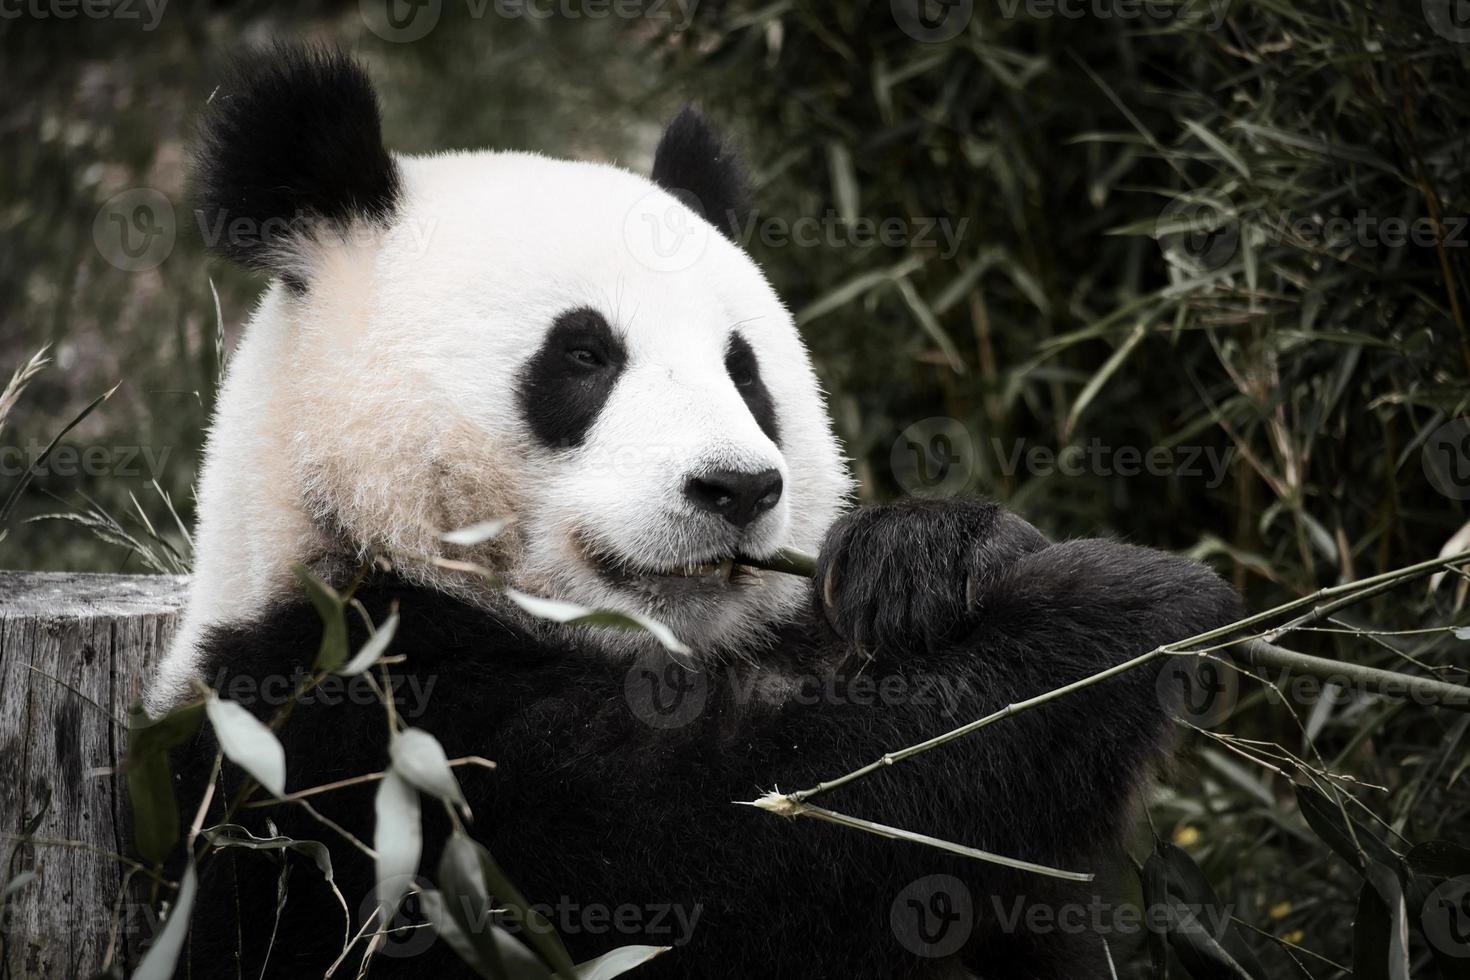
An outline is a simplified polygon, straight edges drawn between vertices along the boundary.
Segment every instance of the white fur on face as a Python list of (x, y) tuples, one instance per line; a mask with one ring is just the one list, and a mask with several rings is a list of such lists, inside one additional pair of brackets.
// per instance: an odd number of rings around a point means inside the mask
[[(851, 488), (809, 360), (789, 315), (750, 258), (670, 196), (642, 178), (613, 167), (510, 153), (460, 153), (399, 160), (407, 193), (390, 231), (304, 249), (305, 296), (270, 289), (230, 363), (201, 478), (195, 581), (185, 623), (152, 694), (155, 708), (176, 697), (193, 668), (195, 646), (205, 627), (260, 615), (272, 600), (294, 592), (290, 562), (356, 561), (378, 550), (399, 557), (399, 567), (443, 588), (452, 584), (409, 557), (465, 554), (438, 541), (440, 532), (498, 516), (513, 522), (501, 541), (472, 553), (522, 590), (579, 603), (653, 614), (695, 649), (718, 655), (739, 648), (755, 627), (788, 616), (802, 591), (800, 579), (766, 572), (716, 587), (663, 576), (609, 577), (588, 561), (588, 549), (636, 569), (665, 569), (740, 554), (763, 558), (786, 546), (814, 550)], [(547, 447), (530, 432), (517, 400), (520, 373), (560, 314), (583, 306), (599, 311), (627, 348), (627, 364), (586, 439), (577, 447)], [(693, 507), (682, 495), (688, 477), (717, 469), (778, 470), (785, 488), (777, 506), (742, 530)], [(752, 347), (776, 410), (781, 446), (763, 434), (723, 366), (730, 334), (737, 330)], [(608, 634), (598, 642), (625, 643), (627, 635)]]

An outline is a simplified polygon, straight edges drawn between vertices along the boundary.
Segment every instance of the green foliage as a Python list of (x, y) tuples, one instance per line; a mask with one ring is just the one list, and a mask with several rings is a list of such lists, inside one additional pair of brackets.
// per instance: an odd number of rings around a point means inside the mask
[[(1005, 5), (978, 4), (968, 30), (945, 44), (919, 44), (896, 27), (887, 3), (729, 3), (700, 9), (699, 35), (665, 47), (674, 77), (698, 82), (718, 109), (738, 116), (761, 168), (751, 246), (796, 312), (837, 403), (837, 419), (871, 497), (897, 493), (889, 450), (904, 427), (933, 415), (960, 420), (975, 439), (973, 488), (1000, 496), (1063, 534), (1110, 528), (1150, 542), (1228, 551), (1246, 568), (1294, 587), (1420, 560), (1462, 524), (1464, 515), (1424, 480), (1416, 451), (1430, 430), (1465, 407), (1464, 249), (1331, 240), (1327, 219), (1365, 214), (1375, 226), (1465, 213), (1464, 111), (1453, 93), (1470, 81), (1466, 49), (1430, 32), (1418, 3), (1316, 5), (1311, 12), (1278, 3), (1236, 2), (1220, 30), (1205, 30), (1203, 4), (1184, 4), (1169, 18), (1005, 16)], [(1095, 440), (1109, 447), (1203, 447), (1235, 455), (1220, 486), (1200, 476), (1007, 472), (1001, 458), (1013, 440), (1054, 451)], [(945, 241), (804, 246), (767, 244), (760, 230), (780, 220), (840, 218), (854, 205), (874, 224), (893, 220), (916, 240), (930, 221), (968, 222), (950, 256)], [(1215, 239), (1169, 231), (1181, 219), (1187, 227), (1221, 226)], [(1189, 215), (1192, 201), (1218, 204)]]
[[(748, 243), (802, 323), (868, 499), (910, 490), (897, 456), (924, 439), (923, 419), (943, 418), (968, 490), (996, 496), (1057, 535), (1110, 533), (1215, 559), (1259, 608), (1466, 547), (1466, 504), (1429, 479), (1435, 433), (1470, 405), (1466, 102), (1470, 49), (1435, 32), (1429, 4), (1236, 0), (1214, 30), (1211, 4), (1184, 2), (1152, 15), (1043, 15), (1042, 5), (977, 3), (967, 28), (944, 43), (919, 43), (898, 27), (887, 3), (733, 2), (702, 7), (694, 29), (657, 46), (669, 76), (700, 89), (713, 111), (736, 119), (757, 164), (759, 191)], [(1152, 808), (1162, 836), (1182, 842), (1239, 921), (1267, 976), (1333, 976), (1354, 964), (1352, 921), (1361, 901), (1371, 908), (1357, 941), (1378, 975), (1397, 976), (1411, 953), (1416, 976), (1438, 955), (1412, 920), (1408, 953), (1394, 945), (1399, 912), (1416, 921), (1423, 887), (1389, 851), (1351, 861), (1322, 806), (1350, 809), (1363, 848), (1461, 836), (1470, 816), (1464, 716), (1319, 686), (1300, 694), (1301, 676), (1258, 668), (1242, 677), (1236, 710), (1196, 740), (1189, 764)], [(1292, 646), (1320, 656), (1464, 683), (1463, 582), (1450, 575), (1427, 590), (1401, 589), (1290, 635)], [(763, 232), (802, 217), (839, 229), (809, 248)], [(852, 217), (907, 229), (909, 241), (856, 240)], [(1172, 460), (1161, 472), (1121, 472), (1124, 447)], [(918, 241), (926, 224), (964, 221), (962, 236)], [(1072, 451), (1082, 466), (1045, 465)]]
[(132, 812), (136, 850), (147, 860), (155, 864), (162, 863), (179, 839), (178, 805), (174, 791), (169, 751), (194, 736), (204, 716), (203, 702), (194, 702), (175, 709), (162, 718), (152, 719), (140, 704), (134, 705), (130, 713), (125, 766)]
[[(331, 852), (324, 842), (279, 836), (259, 837), (233, 819), (263, 789), (276, 800), (285, 795), (286, 761), (276, 731), (287, 723), (298, 698), (343, 665), (347, 644), (344, 615), (353, 590), (340, 594), (300, 565), (296, 574), (322, 620), (323, 651), (297, 695), (266, 724), (235, 702), (222, 700), (213, 691), (154, 720), (138, 705), (131, 711), (126, 769), (133, 815), (134, 849), (150, 864), (155, 883), (164, 884), (160, 871), (182, 841), (168, 752), (193, 736), (207, 717), (220, 748), (218, 764), (227, 759), (250, 776), (230, 801), (201, 800), (195, 826), (184, 843), (184, 870), (165, 912), (162, 929), (137, 966), (136, 977), (171, 977), (183, 948), (197, 883), (197, 869), (219, 851), (228, 848), (301, 853), (315, 864), (341, 905), (345, 919), (341, 957), (347, 957), (372, 925), (383, 931), (396, 921), (399, 905), (412, 893), (426, 922), (479, 976), (494, 980), (611, 980), (665, 951), (665, 947), (621, 946), (587, 963), (575, 964), (552, 924), (526, 900), (486, 850), (466, 834), (461, 819), (471, 816), (451, 763), (437, 739), (422, 729), (403, 727), (386, 693), (382, 700), (389, 739), (387, 766), (380, 774), (360, 774), (356, 781), (376, 778), (374, 851), (377, 875), (376, 904), (355, 937), (348, 903), (335, 883)], [(444, 847), (437, 871), (437, 888), (420, 888), (416, 878), (423, 851), (422, 796), (443, 804), (455, 827)], [(376, 632), (350, 664), (358, 672), (372, 669), (389, 648), (397, 615)], [(0, 905), (30, 880), (20, 875), (0, 891)], [(381, 937), (373, 932), (357, 953), (366, 964)], [(524, 944), (495, 920), (497, 916), (523, 928)], [(615, 623), (669, 635), (661, 623)], [(283, 905), (289, 877), (283, 863), (280, 886)], [(201, 824), (222, 806), (224, 815), (210, 827)], [(340, 827), (319, 817), (324, 828), (346, 836)]]

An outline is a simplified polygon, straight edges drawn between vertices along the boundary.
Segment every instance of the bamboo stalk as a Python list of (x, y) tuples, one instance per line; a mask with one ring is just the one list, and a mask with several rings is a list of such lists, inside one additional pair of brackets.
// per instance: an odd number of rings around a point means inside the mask
[(982, 850), (887, 825), (881, 824), (807, 804), (791, 801), (791, 797), (772, 792), (759, 800), (742, 803), (788, 818), (805, 816), (857, 829), (891, 839), (918, 843), (960, 855), (1015, 869), (1073, 881), (1091, 882), (1097, 877), (1091, 873), (1067, 871)]
[[(1162, 656), (1188, 654), (1198, 647), (1307, 606), (1314, 607), (1267, 634), (1271, 639), (1292, 629), (1319, 621), (1345, 606), (1362, 601), (1405, 582), (1470, 561), (1470, 550), (1450, 556), (1429, 560), (1357, 581), (1327, 588), (1238, 621), (1153, 650), (1098, 673), (1003, 708), (931, 739), (891, 752), (844, 775), (792, 793), (773, 797), (798, 807), (813, 798), (972, 733), (998, 721), (1042, 705), (1141, 666)], [(1426, 703), (1470, 711), (1470, 687), (1298, 653), (1274, 645), (1265, 639), (1242, 641), (1248, 661), (1294, 670), (1330, 681), (1347, 676), (1368, 686), (1377, 693), (1401, 699), (1424, 698)], [(783, 552), (783, 556), (791, 566), (816, 565), (813, 559), (799, 553)]]

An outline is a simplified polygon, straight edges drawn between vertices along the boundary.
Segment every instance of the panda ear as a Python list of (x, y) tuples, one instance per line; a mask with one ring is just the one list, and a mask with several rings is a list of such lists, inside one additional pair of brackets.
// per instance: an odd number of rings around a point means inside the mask
[(279, 45), (239, 60), (211, 98), (202, 121), (194, 159), (196, 216), (207, 245), (214, 251), (253, 267), (279, 274), (294, 288), (304, 288), (301, 247), (326, 231), (342, 233), (356, 221), (388, 226), (400, 203), (401, 183), (397, 165), (382, 144), (378, 101), (364, 68), (338, 50)]
[(751, 194), (748, 173), (741, 159), (718, 135), (706, 117), (694, 108), (686, 106), (667, 126), (656, 149), (651, 177), (654, 182), (682, 199), (728, 238), (734, 240), (750, 209)]

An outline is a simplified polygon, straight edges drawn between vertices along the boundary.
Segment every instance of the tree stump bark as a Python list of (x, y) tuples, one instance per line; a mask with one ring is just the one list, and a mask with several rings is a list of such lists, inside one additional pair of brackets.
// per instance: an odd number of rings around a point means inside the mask
[(184, 599), (186, 581), (183, 577), (0, 572), (0, 859), (0, 890), (28, 871), (34, 875), (6, 896), (0, 909), (0, 974), (8, 980), (83, 979), (101, 968), (111, 947), (114, 962), (127, 963), (153, 930), (146, 904), (121, 895), (126, 868), (111, 855), (131, 851), (126, 784), (121, 769), (127, 714), (168, 644)]

